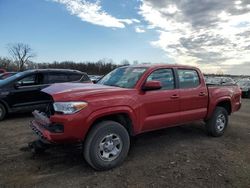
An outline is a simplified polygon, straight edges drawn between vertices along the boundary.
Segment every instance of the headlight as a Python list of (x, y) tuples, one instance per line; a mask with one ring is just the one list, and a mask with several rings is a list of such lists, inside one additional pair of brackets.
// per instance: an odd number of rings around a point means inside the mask
[(72, 114), (77, 112), (87, 107), (88, 103), (84, 102), (57, 102), (53, 103), (54, 110), (57, 112), (65, 114)]

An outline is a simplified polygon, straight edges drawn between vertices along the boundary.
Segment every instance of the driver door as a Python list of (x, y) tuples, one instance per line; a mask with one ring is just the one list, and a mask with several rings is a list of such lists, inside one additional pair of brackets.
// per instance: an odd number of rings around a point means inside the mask
[(179, 115), (180, 108), (179, 91), (176, 87), (176, 85), (174, 77), (174, 73), (172, 69), (162, 68), (164, 69), (159, 69), (152, 72), (147, 79), (147, 81), (154, 80), (160, 81), (162, 86), (161, 90), (155, 90), (143, 92), (139, 98), (142, 105), (140, 109), (142, 120), (141, 125), (142, 123), (142, 129), (143, 133), (145, 131), (154, 130), (171, 126), (178, 124), (180, 120)]
[(10, 93), (10, 104), (11, 108), (17, 108), (28, 107), (32, 107), (33, 105), (40, 104), (43, 99), (42, 100), (40, 92), (41, 94), (42, 83), (41, 85), (42, 79), (42, 75), (38, 73), (34, 73), (27, 75), (15, 82), (12, 90)]

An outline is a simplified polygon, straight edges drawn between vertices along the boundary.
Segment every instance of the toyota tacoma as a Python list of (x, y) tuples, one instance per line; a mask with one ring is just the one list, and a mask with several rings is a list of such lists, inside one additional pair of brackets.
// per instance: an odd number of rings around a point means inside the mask
[(226, 129), (228, 124), (228, 116), (241, 108), (241, 89), (236, 85), (225, 86), (207, 85), (206, 86), (203, 75), (199, 69), (191, 66), (171, 65), (138, 65), (136, 66), (128, 66), (117, 68), (105, 76), (95, 84), (62, 83), (53, 85), (44, 89), (43, 92), (49, 94), (53, 100), (49, 106), (46, 112), (33, 111), (34, 119), (30, 124), (31, 128), (39, 137), (38, 141), (32, 142), (31, 147), (36, 151), (45, 149), (44, 144), (48, 144), (53, 145), (71, 143), (81, 143), (85, 160), (96, 170), (105, 170), (113, 168), (121, 164), (127, 156), (130, 146), (130, 137), (146, 132), (186, 124), (193, 121), (202, 120), (206, 123), (206, 128), (209, 135), (216, 137), (222, 136)]

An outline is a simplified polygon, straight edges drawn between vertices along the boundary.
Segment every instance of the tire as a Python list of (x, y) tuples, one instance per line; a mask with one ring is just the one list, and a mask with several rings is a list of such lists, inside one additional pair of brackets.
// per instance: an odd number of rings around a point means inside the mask
[(108, 170), (115, 167), (119, 166), (123, 162), (127, 155), (129, 150), (130, 144), (130, 138), (128, 132), (125, 127), (118, 123), (113, 121), (104, 121), (95, 125), (88, 135), (84, 143), (84, 155), (85, 159), (90, 166), (97, 170)]
[(250, 91), (249, 89), (246, 95), (247, 98), (250, 98)]
[(4, 119), (6, 115), (6, 110), (4, 106), (0, 103), (0, 121)]
[(245, 93), (244, 95), (243, 91), (241, 97), (244, 98), (245, 98)]
[(228, 124), (228, 113), (225, 108), (221, 107), (216, 107), (214, 112), (211, 118), (207, 121), (206, 126), (209, 135), (210, 135), (214, 137), (219, 137), (223, 135)]

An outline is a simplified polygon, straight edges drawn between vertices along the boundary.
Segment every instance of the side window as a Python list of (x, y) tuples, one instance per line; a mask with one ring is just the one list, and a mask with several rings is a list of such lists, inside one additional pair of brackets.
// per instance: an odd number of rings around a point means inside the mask
[(168, 90), (173, 89), (175, 88), (173, 72), (172, 69), (160, 69), (158, 70), (157, 70), (151, 73), (147, 79), (147, 81), (155, 80), (156, 81), (160, 81), (162, 86), (161, 90)]
[(90, 79), (87, 74), (83, 74), (81, 80), (83, 82), (89, 82), (90, 80)]
[(179, 69), (178, 72), (180, 88), (195, 88), (199, 86), (200, 84), (199, 76), (198, 75), (197, 71), (193, 70), (183, 69)]
[(69, 82), (78, 81), (81, 79), (82, 75), (80, 74), (68, 74), (68, 80)]
[(49, 84), (58, 83), (68, 82), (68, 76), (66, 74), (58, 73), (51, 73), (47, 74), (45, 79), (45, 83)]
[(17, 82), (19, 85), (20, 86), (28, 86), (37, 85), (38, 84), (36, 80), (36, 74), (32, 74), (34, 75), (30, 75), (23, 78), (17, 81)]

